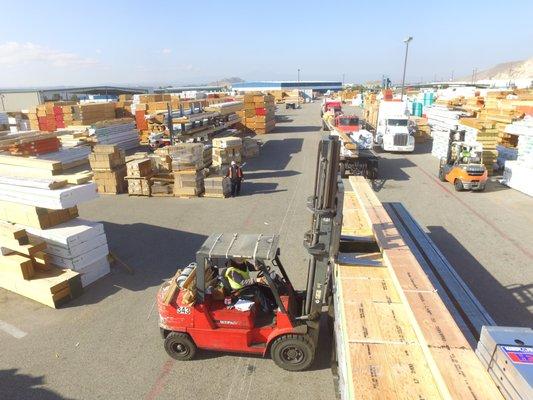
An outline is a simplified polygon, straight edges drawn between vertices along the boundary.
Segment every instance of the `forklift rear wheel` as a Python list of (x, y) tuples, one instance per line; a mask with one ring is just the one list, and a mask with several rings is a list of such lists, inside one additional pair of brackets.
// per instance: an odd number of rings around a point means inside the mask
[(193, 359), (196, 353), (197, 347), (188, 334), (183, 333), (179, 332), (170, 332), (165, 339), (164, 345), (165, 349), (169, 355), (173, 358), (177, 360), (183, 361), (187, 361)]
[(454, 186), (456, 191), (462, 191), (464, 188), (462, 183), (458, 178), (456, 181), (455, 179)]
[(439, 177), (440, 181), (445, 182), (446, 180), (444, 171), (441, 167), (439, 170)]
[(307, 337), (303, 335), (296, 335), (288, 334), (280, 337), (275, 340), (271, 347), (271, 356), (273, 360), (279, 367), (289, 371), (301, 371), (306, 369), (313, 363), (315, 348)]

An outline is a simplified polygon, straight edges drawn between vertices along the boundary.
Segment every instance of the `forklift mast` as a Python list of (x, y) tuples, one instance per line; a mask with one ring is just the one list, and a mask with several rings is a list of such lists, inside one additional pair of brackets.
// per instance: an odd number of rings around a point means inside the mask
[(344, 191), (342, 181), (339, 176), (340, 149), (341, 145), (338, 137), (330, 136), (320, 140), (316, 165), (314, 193), (307, 201), (308, 209), (312, 212), (311, 229), (305, 233), (304, 244), (309, 254), (307, 287), (303, 313), (310, 320), (317, 320), (320, 316), (324, 304), (328, 301), (328, 297), (331, 293), (332, 265), (338, 254), (342, 221), (342, 208)]

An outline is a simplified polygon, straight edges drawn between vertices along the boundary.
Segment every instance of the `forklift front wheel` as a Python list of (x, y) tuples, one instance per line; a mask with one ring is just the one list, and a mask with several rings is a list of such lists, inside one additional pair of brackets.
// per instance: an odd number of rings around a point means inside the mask
[(295, 335), (289, 334), (277, 338), (272, 345), (270, 350), (273, 361), (281, 368), (290, 371), (302, 371), (308, 368), (313, 363), (315, 350), (314, 347), (308, 337), (304, 335)]
[(446, 181), (445, 174), (443, 168), (440, 168), (439, 171), (439, 177), (440, 181), (444, 182)]
[(454, 183), (455, 190), (457, 191), (461, 191), (465, 188), (464, 187), (462, 183), (461, 180), (457, 179), (456, 179)]
[(164, 344), (165, 349), (169, 356), (177, 360), (183, 361), (187, 361), (193, 359), (196, 353), (197, 347), (188, 334), (179, 332), (170, 332), (165, 339)]

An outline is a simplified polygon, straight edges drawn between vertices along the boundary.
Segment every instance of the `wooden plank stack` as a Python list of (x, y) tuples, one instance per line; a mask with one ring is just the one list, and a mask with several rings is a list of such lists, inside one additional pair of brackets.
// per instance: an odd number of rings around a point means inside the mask
[(257, 134), (265, 134), (271, 132), (275, 127), (275, 103), (274, 96), (268, 94), (264, 94), (260, 92), (252, 92), (244, 94), (244, 109), (236, 113), (241, 119), (241, 124), (248, 130), (256, 133)]
[(113, 145), (97, 145), (93, 148), (93, 152), (89, 156), (89, 161), (94, 174), (94, 181), (97, 186), (98, 193), (115, 194), (124, 193), (127, 189), (127, 182), (125, 179), (127, 171), (124, 151)]
[(254, 158), (255, 157), (259, 155), (259, 144), (258, 140), (248, 137), (246, 137), (242, 139), (242, 155), (244, 159)]
[(145, 196), (151, 196), (151, 184), (150, 178), (152, 177), (153, 173), (152, 161), (148, 158), (142, 158), (126, 162), (127, 172), (127, 176), (124, 178), (128, 180), (128, 195)]
[(204, 145), (200, 143), (182, 143), (171, 146), (170, 154), (172, 158), (172, 166), (174, 178), (174, 195), (180, 197), (196, 197), (200, 195), (204, 192)]
[(100, 144), (114, 144), (124, 150), (132, 149), (139, 146), (139, 133), (135, 126), (134, 120), (130, 118), (123, 118), (121, 119), (103, 120), (92, 124), (89, 130), (89, 133), (94, 142)]
[(229, 196), (231, 192), (231, 184), (229, 178), (222, 175), (215, 175), (204, 178), (204, 197), (217, 198), (225, 198)]
[(72, 106), (73, 121), (73, 125), (90, 125), (102, 121), (110, 120), (115, 119), (115, 102), (110, 102), (108, 103), (90, 103), (80, 104)]
[(353, 253), (349, 264), (336, 264), (335, 269), (335, 284), (337, 351), (339, 362), (339, 384), (342, 399), (443, 399), (502, 399), (501, 394), (483, 367), (420, 265), (396, 229), (392, 221), (366, 181), (360, 177), (350, 177), (354, 192), (346, 194), (345, 206), (353, 210), (355, 217), (343, 220), (343, 233), (367, 241), (370, 232), (381, 252), (376, 253)]
[(213, 165), (221, 167), (229, 166), (232, 160), (238, 163), (242, 162), (243, 143), (241, 138), (234, 136), (227, 137), (215, 138), (212, 141), (212, 159)]

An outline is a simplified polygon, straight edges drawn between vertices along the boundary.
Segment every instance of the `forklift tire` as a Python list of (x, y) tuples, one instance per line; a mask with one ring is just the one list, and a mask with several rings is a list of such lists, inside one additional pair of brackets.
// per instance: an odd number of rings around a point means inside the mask
[(446, 182), (445, 173), (444, 175), (444, 171), (441, 167), (439, 170), (439, 180), (443, 182)]
[(187, 361), (193, 359), (197, 351), (197, 347), (193, 341), (188, 334), (180, 332), (170, 332), (165, 339), (164, 344), (165, 349), (169, 356), (177, 360), (182, 361)]
[(459, 179), (456, 179), (454, 183), (455, 190), (458, 191), (463, 191), (464, 187), (462, 183)]
[(304, 335), (299, 335), (289, 334), (278, 337), (273, 343), (270, 350), (271, 356), (273, 360), (279, 367), (288, 371), (302, 371), (308, 368), (314, 361), (315, 350), (313, 345), (308, 337)]

